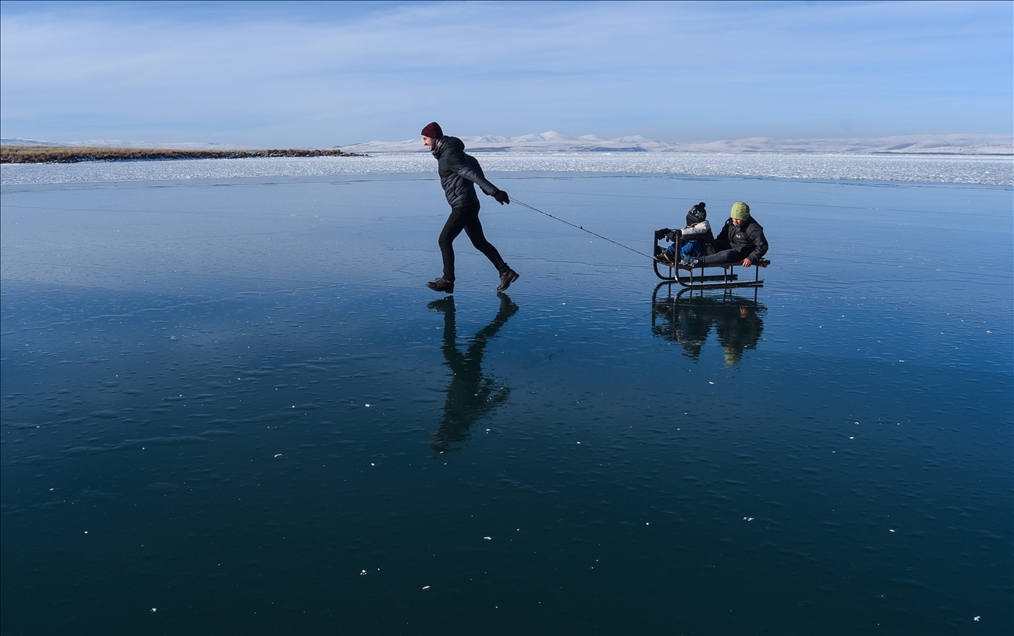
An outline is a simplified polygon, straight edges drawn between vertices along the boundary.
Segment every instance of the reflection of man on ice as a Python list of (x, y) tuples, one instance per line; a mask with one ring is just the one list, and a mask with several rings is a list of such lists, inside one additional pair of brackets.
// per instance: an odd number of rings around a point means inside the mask
[(444, 327), (442, 349), (446, 363), (451, 372), (451, 379), (447, 390), (443, 416), (439, 429), (433, 436), (430, 443), (435, 452), (442, 453), (453, 449), (451, 444), (468, 439), (468, 430), (475, 421), (489, 413), (507, 400), (511, 389), (483, 375), (482, 360), (487, 342), (494, 337), (518, 308), (506, 294), (499, 294), (501, 303), (498, 313), (488, 325), (477, 333), (463, 354), (457, 347), (454, 298), (446, 297), (429, 303), (429, 307), (444, 314)]
[(737, 312), (725, 312), (716, 322), (716, 327), (719, 344), (723, 347), (726, 366), (736, 366), (741, 360), (745, 349), (755, 349), (763, 332), (763, 320), (759, 317), (756, 307), (744, 306), (739, 306)]
[(485, 179), (481, 167), (475, 158), (464, 153), (464, 144), (459, 138), (444, 136), (440, 125), (433, 121), (422, 130), (423, 141), (438, 161), (438, 172), (451, 212), (441, 232), (438, 240), (443, 262), (443, 276), (426, 284), (429, 288), (439, 292), (452, 293), (455, 279), (453, 241), (464, 230), (475, 248), (484, 254), (496, 268), (500, 277), (499, 293), (505, 290), (520, 276), (508, 266), (495, 247), (486, 240), (478, 215), (480, 206), (473, 184), (478, 184), (485, 194), (491, 196), (502, 205), (510, 203), (509, 195)]

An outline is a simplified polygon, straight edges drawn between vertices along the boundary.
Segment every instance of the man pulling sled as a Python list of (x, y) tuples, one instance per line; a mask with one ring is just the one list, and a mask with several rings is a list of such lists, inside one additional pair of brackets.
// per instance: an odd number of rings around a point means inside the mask
[(443, 264), (443, 276), (427, 283), (427, 287), (437, 292), (452, 293), (455, 280), (453, 242), (463, 229), (474, 247), (484, 254), (497, 269), (500, 279), (497, 291), (502, 293), (520, 276), (506, 264), (496, 248), (486, 240), (479, 218), (480, 204), (474, 188), (475, 184), (502, 205), (510, 203), (509, 196), (486, 179), (477, 160), (464, 152), (464, 144), (459, 138), (444, 135), (438, 123), (432, 122), (422, 129), (423, 142), (438, 161), (438, 172), (451, 212), (438, 238)]

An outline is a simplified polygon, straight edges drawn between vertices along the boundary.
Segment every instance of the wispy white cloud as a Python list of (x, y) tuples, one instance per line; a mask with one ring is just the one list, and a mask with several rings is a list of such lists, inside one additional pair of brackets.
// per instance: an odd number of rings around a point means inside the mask
[(756, 4), (572, 3), (390, 3), (376, 9), (363, 5), (168, 5), (3, 6), (0, 24), (0, 117), (5, 137), (17, 135), (66, 139), (100, 136), (222, 140), (261, 145), (320, 145), (412, 137), (423, 122), (436, 118), (463, 134), (519, 134), (554, 129), (610, 136), (639, 133), (670, 140), (766, 135), (788, 137), (829, 136), (848, 124), (851, 136), (925, 132), (1011, 132), (1014, 100), (1011, 3), (910, 4), (906, 3)]

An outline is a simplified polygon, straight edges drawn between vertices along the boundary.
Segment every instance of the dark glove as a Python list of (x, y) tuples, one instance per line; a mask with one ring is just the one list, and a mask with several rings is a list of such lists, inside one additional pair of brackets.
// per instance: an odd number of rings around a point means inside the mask
[(672, 242), (677, 242), (681, 236), (681, 230), (677, 229), (669, 232), (665, 237), (667, 241)]
[(672, 231), (668, 228), (663, 228), (655, 231), (654, 237), (656, 241), (666, 236)]
[(495, 200), (499, 202), (501, 205), (511, 203), (508, 194), (502, 190), (498, 190), (493, 196)]

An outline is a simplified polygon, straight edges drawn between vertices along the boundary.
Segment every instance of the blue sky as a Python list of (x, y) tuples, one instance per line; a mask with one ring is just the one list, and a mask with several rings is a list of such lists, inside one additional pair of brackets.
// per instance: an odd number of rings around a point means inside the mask
[(51, 140), (114, 139), (166, 142), (202, 141), (276, 147), (328, 147), (364, 141), (410, 139), (430, 120), (439, 120), (449, 134), (510, 136), (554, 130), (573, 135), (592, 134), (605, 138), (637, 134), (664, 141), (698, 141), (763, 136), (779, 138), (870, 137), (907, 134), (1014, 133), (1014, 3), (516, 3), (114, 3), (4, 3), (0, 4), (0, 126), (2, 135)]

